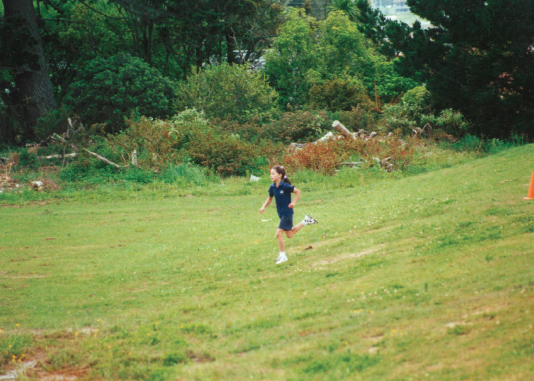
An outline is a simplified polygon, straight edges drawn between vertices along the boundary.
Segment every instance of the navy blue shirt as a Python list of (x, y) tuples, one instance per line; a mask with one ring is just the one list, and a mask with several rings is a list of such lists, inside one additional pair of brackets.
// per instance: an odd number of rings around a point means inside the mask
[(291, 192), (292, 194), (295, 186), (282, 182), (281, 181), (278, 187), (276, 187), (276, 183), (272, 184), (269, 189), (269, 196), (274, 197), (276, 202), (277, 210), (279, 217), (286, 215), (293, 215), (294, 213), (293, 209), (288, 207), (291, 202)]

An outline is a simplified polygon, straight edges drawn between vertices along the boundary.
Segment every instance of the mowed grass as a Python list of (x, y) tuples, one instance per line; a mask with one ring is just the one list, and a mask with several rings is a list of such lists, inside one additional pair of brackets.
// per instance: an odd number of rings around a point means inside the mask
[(261, 215), (257, 213), (268, 193), (265, 183), (250, 186), (250, 195), (182, 197), (144, 200), (84, 201), (57, 202), (0, 208), (0, 375), (27, 361), (36, 360), (37, 365), (25, 373), (28, 380), (60, 375), (90, 380), (261, 379), (278, 380), (453, 380), (466, 379), (525, 380), (534, 378), (534, 201), (525, 201), (534, 164), (534, 145), (528, 145), (446, 169), (402, 179), (379, 181), (366, 185), (364, 179), (352, 188), (335, 190), (307, 184), (296, 209), (296, 221), (309, 212), (320, 224), (305, 227), (285, 245), (290, 261), (276, 267), (278, 249), (274, 234), (278, 221), (274, 204)]

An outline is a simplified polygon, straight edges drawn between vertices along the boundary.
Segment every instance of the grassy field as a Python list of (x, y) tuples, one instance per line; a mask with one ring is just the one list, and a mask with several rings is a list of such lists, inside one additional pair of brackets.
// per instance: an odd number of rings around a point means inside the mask
[(274, 234), (277, 224), (276, 207), (270, 206), (263, 215), (257, 213), (267, 195), (268, 182), (243, 186), (208, 197), (199, 192), (172, 198), (161, 189), (150, 194), (124, 193), (123, 199), (76, 198), (0, 206), (0, 375), (30, 361), (37, 362), (20, 379), (125, 380), (225, 379), (304, 380), (534, 380), (534, 201), (524, 201), (534, 164), (534, 145), (528, 145), (437, 171), (403, 178), (368, 182), (360, 175), (352, 186), (337, 190), (335, 184), (301, 184), (304, 191), (296, 209), (296, 220), (309, 212), (320, 224), (306, 227), (285, 245), (290, 261), (276, 267), (277, 246)]

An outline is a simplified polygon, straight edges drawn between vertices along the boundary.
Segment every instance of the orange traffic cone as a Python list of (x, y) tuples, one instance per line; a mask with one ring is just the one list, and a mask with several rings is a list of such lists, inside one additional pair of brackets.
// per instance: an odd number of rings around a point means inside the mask
[(525, 200), (533, 200), (534, 198), (534, 173), (533, 171), (532, 175), (529, 189), (528, 196), (523, 199)]

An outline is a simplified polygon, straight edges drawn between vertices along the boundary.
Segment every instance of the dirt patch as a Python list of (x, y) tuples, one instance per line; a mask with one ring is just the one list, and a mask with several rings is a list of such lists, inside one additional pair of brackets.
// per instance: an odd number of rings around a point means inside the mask
[(26, 372), (27, 376), (35, 378), (41, 381), (74, 381), (84, 376), (88, 373), (88, 370), (84, 368), (77, 368), (73, 367), (62, 369), (56, 372), (50, 373), (47, 372), (38, 365), (34, 368)]
[(356, 253), (344, 254), (324, 260), (320, 262), (311, 265), (311, 267), (319, 266), (323, 266), (335, 263), (346, 260), (353, 259), (358, 259), (370, 254), (374, 253), (378, 251), (384, 247), (384, 245), (378, 245), (369, 249)]
[(210, 355), (209, 353), (203, 352), (202, 353), (193, 351), (188, 349), (186, 352), (187, 357), (195, 362), (199, 363), (214, 362), (215, 358)]
[(0, 376), (0, 380), (15, 380), (21, 376), (23, 376), (29, 369), (33, 368), (37, 365), (37, 361), (26, 361), (24, 362), (18, 363), (16, 368), (7, 372), (8, 373), (2, 374)]
[(461, 325), (465, 325), (466, 323), (462, 321), (458, 321), (456, 322), (452, 322), (445, 324), (445, 327), (451, 329), (449, 328), (454, 328), (456, 326)]

